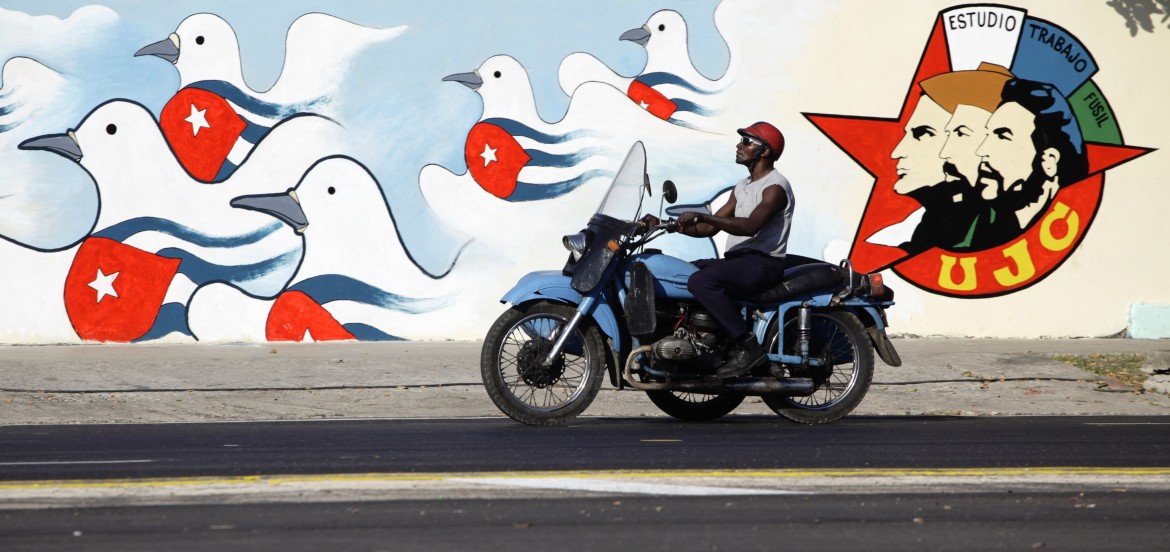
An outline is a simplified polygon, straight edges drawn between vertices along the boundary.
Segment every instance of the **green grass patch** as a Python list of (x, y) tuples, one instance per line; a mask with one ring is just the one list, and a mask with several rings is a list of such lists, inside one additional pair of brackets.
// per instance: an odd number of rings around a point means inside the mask
[(1126, 354), (1115, 354), (1067, 355), (1057, 355), (1052, 358), (1056, 360), (1102, 376), (1120, 381), (1140, 391), (1147, 376), (1141, 369), (1146, 357), (1136, 354), (1128, 353)]

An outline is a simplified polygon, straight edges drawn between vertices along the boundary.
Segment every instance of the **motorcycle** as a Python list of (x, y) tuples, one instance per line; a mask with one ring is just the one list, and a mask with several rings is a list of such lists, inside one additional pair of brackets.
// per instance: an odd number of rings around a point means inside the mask
[[(522, 277), (500, 302), (512, 305), (490, 326), (481, 353), (481, 375), (490, 398), (505, 415), (529, 425), (556, 425), (580, 415), (596, 397), (606, 373), (614, 387), (642, 390), (664, 413), (683, 420), (712, 420), (730, 413), (749, 395), (758, 396), (777, 414), (799, 423), (830, 423), (852, 412), (865, 396), (873, 376), (874, 352), (888, 365), (899, 366), (902, 362), (886, 334), (886, 309), (893, 305), (893, 291), (884, 286), (880, 274), (857, 274), (846, 260), (837, 265), (788, 254), (784, 279), (772, 288), (751, 297), (735, 298), (768, 359), (743, 376), (721, 379), (713, 374), (731, 351), (732, 341), (687, 289), (687, 280), (698, 269), (688, 262), (644, 246), (679, 227), (673, 217), (653, 228), (639, 222), (643, 199), (651, 194), (644, 145), (635, 142), (587, 228), (562, 240), (570, 255), (563, 270), (532, 272)], [(668, 180), (663, 184), (663, 202), (675, 203), (678, 189)]]

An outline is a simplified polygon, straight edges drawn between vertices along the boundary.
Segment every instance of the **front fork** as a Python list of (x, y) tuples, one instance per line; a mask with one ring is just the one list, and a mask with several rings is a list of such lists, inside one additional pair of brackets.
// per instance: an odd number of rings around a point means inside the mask
[(590, 295), (584, 297), (578, 306), (574, 315), (567, 324), (563, 326), (552, 348), (544, 360), (544, 366), (551, 365), (559, 356), (570, 336), (576, 329), (591, 310), (596, 301), (594, 296)]

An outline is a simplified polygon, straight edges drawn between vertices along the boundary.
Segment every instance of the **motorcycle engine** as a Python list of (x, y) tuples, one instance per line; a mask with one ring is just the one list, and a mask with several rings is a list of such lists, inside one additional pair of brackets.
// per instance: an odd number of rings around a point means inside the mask
[(682, 338), (672, 336), (663, 339), (655, 343), (653, 350), (655, 356), (660, 359), (675, 361), (684, 361), (693, 359), (699, 354), (697, 348), (689, 341)]
[(709, 313), (684, 303), (675, 305), (670, 314), (660, 313), (659, 328), (674, 328), (670, 334), (662, 335), (652, 345), (653, 364), (657, 369), (672, 372), (684, 371), (693, 374), (703, 374), (714, 370), (722, 361), (720, 329)]
[(653, 345), (653, 354), (658, 359), (676, 362), (689, 361), (710, 353), (718, 344), (718, 339), (716, 335), (710, 332), (700, 331), (692, 325), (691, 329), (680, 327), (670, 336), (659, 340)]

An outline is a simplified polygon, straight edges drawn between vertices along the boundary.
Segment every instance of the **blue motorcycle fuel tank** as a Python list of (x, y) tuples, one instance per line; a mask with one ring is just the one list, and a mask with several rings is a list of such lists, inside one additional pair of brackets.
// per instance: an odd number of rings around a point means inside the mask
[[(630, 262), (639, 261), (645, 264), (655, 278), (655, 295), (660, 298), (681, 299), (694, 299), (686, 285), (691, 275), (698, 270), (696, 266), (686, 261), (660, 253), (642, 253), (630, 257)], [(627, 287), (629, 286), (629, 272), (625, 276)]]

